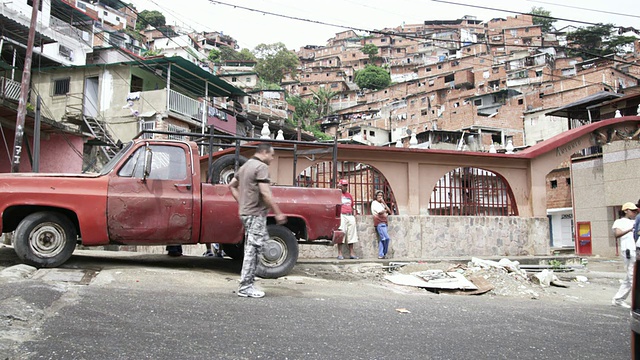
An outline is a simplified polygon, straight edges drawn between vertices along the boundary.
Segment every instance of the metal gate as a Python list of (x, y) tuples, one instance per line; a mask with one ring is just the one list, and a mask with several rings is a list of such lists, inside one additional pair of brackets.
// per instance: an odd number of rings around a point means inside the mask
[[(380, 190), (384, 191), (384, 197), (385, 201), (395, 215), (399, 214), (397, 209), (395, 197), (391, 188), (388, 182), (382, 173), (374, 167), (367, 164), (356, 162), (342, 161), (337, 164), (338, 180), (345, 179), (349, 181), (349, 192), (354, 198), (354, 205), (359, 215), (371, 215), (370, 206), (374, 198), (375, 191)], [(296, 180), (296, 186), (324, 188), (331, 188), (332, 173), (333, 165), (331, 161), (326, 161), (312, 165), (300, 173)]]

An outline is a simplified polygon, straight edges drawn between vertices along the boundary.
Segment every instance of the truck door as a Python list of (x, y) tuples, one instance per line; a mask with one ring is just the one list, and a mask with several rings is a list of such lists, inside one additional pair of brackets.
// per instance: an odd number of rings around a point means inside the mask
[(112, 243), (153, 245), (171, 243), (175, 244), (191, 242), (193, 222), (193, 191), (191, 171), (187, 171), (192, 166), (189, 150), (186, 146), (157, 144), (149, 146), (151, 158), (151, 167), (147, 179), (143, 178), (145, 163), (145, 153), (149, 153), (146, 147), (140, 147), (110, 179), (108, 188), (107, 215), (109, 238)]

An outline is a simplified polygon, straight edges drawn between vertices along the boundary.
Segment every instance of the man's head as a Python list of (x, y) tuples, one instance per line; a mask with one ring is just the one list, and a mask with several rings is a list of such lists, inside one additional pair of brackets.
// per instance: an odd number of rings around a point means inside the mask
[(256, 148), (255, 154), (254, 156), (261, 160), (263, 162), (267, 164), (270, 164), (274, 157), (274, 150), (271, 144), (269, 143), (260, 143)]
[(339, 180), (339, 185), (343, 193), (347, 191), (348, 187), (349, 184), (347, 179), (343, 179)]
[(622, 205), (621, 210), (622, 211), (624, 212), (627, 217), (631, 218), (635, 218), (638, 212), (638, 208), (635, 204), (631, 202), (627, 202)]

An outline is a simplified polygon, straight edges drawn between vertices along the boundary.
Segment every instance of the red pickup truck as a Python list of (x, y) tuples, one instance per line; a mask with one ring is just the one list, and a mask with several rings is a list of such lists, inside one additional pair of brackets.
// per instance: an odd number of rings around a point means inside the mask
[[(242, 258), (243, 229), (238, 216), (237, 204), (226, 185), (201, 182), (200, 159), (196, 143), (187, 141), (135, 139), (129, 143), (97, 174), (49, 174), (17, 173), (0, 175), (0, 197), (1, 231), (5, 233), (15, 231), (13, 240), (16, 253), (23, 262), (39, 267), (57, 267), (69, 259), (78, 243), (85, 246), (124, 245), (168, 245), (210, 243), (220, 243), (232, 259)], [(290, 272), (298, 258), (298, 241), (308, 243), (323, 239), (326, 245), (340, 240), (343, 235), (339, 230), (341, 195), (338, 189), (326, 189), (273, 186), (273, 197), (289, 220), (285, 225), (276, 225), (272, 217), (268, 221), (270, 238), (263, 249), (257, 274), (262, 277), (280, 277)]]

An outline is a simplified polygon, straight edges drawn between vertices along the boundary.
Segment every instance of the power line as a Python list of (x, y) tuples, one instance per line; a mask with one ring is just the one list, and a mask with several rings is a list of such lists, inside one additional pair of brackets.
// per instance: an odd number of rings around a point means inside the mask
[(496, 8), (477, 5), (467, 4), (443, 0), (430, 0), (430, 1), (447, 4), (454, 5), (476, 8), (487, 10), (504, 12), (511, 13), (526, 15), (530, 15), (541, 18), (556, 20), (578, 23), (595, 26), (602, 24), (600, 23), (596, 23), (557, 17), (534, 14), (532, 14), (529, 12), (525, 12), (510, 10)]
[(573, 6), (557, 3), (548, 2), (544, 1), (532, 0), (527, 0), (527, 1), (536, 3), (540, 3), (550, 5), (561, 7), (563, 7), (588, 11), (600, 13), (629, 17), (636, 18), (640, 18), (640, 16), (636, 15), (621, 13), (608, 11), (597, 9), (593, 9), (581, 7)]

